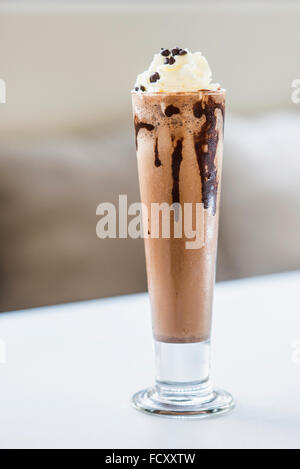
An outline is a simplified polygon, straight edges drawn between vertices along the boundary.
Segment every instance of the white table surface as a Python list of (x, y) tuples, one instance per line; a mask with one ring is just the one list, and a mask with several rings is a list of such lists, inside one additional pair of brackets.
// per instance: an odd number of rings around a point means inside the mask
[(7, 448), (65, 448), (220, 448), (300, 448), (300, 354), (292, 347), (300, 346), (300, 271), (218, 284), (215, 293), (213, 339), (213, 377), (216, 384), (232, 392), (236, 400), (236, 409), (230, 414), (214, 418), (194, 421), (172, 420), (143, 415), (130, 407), (130, 399), (133, 392), (152, 383), (153, 365), (148, 298), (146, 294), (134, 295), (36, 309), (0, 315), (0, 340), (6, 344), (6, 363), (0, 364), (0, 448)]

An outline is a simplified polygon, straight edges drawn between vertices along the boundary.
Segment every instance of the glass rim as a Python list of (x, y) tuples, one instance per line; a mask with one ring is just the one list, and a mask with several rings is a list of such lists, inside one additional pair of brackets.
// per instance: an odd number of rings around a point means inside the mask
[(226, 89), (222, 88), (215, 90), (201, 89), (193, 91), (143, 91), (145, 92), (136, 91), (135, 89), (131, 90), (131, 94), (133, 95), (146, 96), (174, 96), (195, 95), (199, 95), (199, 93), (207, 95), (221, 95), (226, 93)]

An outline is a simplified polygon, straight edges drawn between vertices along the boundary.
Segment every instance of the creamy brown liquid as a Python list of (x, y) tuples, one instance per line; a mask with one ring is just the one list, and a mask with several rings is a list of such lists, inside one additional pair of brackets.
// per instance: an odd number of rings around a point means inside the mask
[(142, 202), (146, 204), (150, 215), (150, 204), (154, 202), (170, 204), (174, 203), (199, 202), (204, 204), (204, 217), (205, 245), (200, 249), (186, 249), (186, 238), (154, 239), (150, 236), (145, 242), (148, 285), (151, 304), (154, 336), (158, 341), (181, 343), (207, 340), (210, 334), (213, 291), (214, 286), (219, 214), (220, 184), (222, 162), (225, 92), (200, 91), (191, 93), (132, 93), (136, 138), (138, 166), (141, 196)]

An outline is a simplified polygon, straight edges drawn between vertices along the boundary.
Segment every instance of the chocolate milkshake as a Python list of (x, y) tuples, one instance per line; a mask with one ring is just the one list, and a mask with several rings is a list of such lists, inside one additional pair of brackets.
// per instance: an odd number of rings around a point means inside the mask
[(204, 210), (204, 246), (199, 249), (187, 249), (185, 236), (178, 240), (172, 236), (168, 239), (153, 239), (150, 232), (145, 244), (148, 284), (152, 310), (154, 336), (157, 340), (167, 342), (194, 342), (207, 340), (210, 334), (212, 299), (214, 282), (217, 241), (222, 157), (224, 108), (225, 95), (222, 90), (214, 91), (133, 94), (133, 102), (141, 199), (151, 214), (151, 203), (178, 203), (184, 208), (183, 203), (202, 203)]
[[(155, 388), (134, 396), (134, 406), (140, 410), (169, 415), (189, 415), (185, 410), (179, 411), (177, 399), (179, 387), (187, 405), (195, 404), (193, 395), (199, 391), (196, 415), (203, 411), (203, 403), (215, 401), (217, 411), (224, 411), (232, 406), (231, 395), (220, 408), (220, 396), (212, 390), (209, 378), (209, 349), (217, 244), (222, 162), (225, 91), (217, 84), (211, 83), (211, 73), (208, 63), (201, 53), (192, 53), (177, 47), (171, 50), (163, 49), (155, 55), (149, 69), (138, 77), (132, 95), (136, 143), (141, 199), (147, 208), (148, 220), (148, 231), (145, 235), (145, 245), (148, 285), (152, 314), (152, 323), (156, 349), (157, 380)], [(180, 237), (175, 235), (175, 223), (181, 221), (183, 225), (187, 217), (185, 209), (188, 204), (191, 208), (192, 219), (197, 212), (197, 206), (202, 208), (201, 226), (193, 221), (193, 227), (202, 231), (203, 241), (199, 246), (188, 248), (188, 238), (184, 231)], [(167, 204), (174, 207), (170, 212), (170, 237), (163, 237), (161, 225), (158, 235), (153, 233), (153, 204)], [(189, 390), (184, 391), (185, 382), (193, 386), (192, 396)], [(170, 412), (170, 404), (175, 406), (174, 412)], [(182, 216), (178, 221), (177, 208)], [(164, 403), (168, 405), (168, 409), (164, 409)]]

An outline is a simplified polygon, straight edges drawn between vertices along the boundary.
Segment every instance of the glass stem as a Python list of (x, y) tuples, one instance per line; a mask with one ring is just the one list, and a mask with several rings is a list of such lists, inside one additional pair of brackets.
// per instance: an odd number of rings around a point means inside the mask
[(186, 403), (189, 401), (197, 399), (202, 402), (206, 402), (213, 399), (214, 395), (211, 384), (210, 377), (210, 340), (192, 343), (170, 343), (155, 341), (156, 391), (158, 399), (162, 401), (176, 403)]

